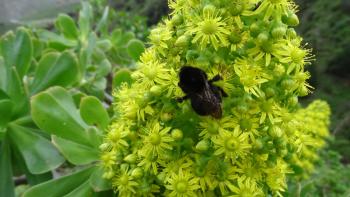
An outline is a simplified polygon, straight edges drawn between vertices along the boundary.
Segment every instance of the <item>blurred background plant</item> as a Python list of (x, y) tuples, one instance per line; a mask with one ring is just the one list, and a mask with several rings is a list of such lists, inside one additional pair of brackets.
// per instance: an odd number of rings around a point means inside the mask
[[(30, 186), (68, 174), (72, 179), (57, 179), (61, 185), (58, 190), (74, 196), (73, 186), (79, 189), (74, 192), (89, 192), (110, 188), (91, 175), (98, 173), (96, 153), (96, 144), (82, 144), (68, 136), (68, 143), (73, 142), (72, 148), (65, 150), (59, 148), (67, 143), (67, 136), (57, 136), (64, 140), (50, 139), (54, 130), (40, 120), (41, 117), (72, 125), (80, 125), (76, 135), (85, 135), (93, 129), (95, 134), (103, 132), (102, 126), (114, 116), (109, 109), (111, 90), (125, 81), (131, 83), (130, 71), (134, 68), (139, 55), (148, 41), (147, 37), (152, 26), (168, 13), (167, 0), (92, 0), (79, 7), (79, 1), (59, 1), (68, 3), (57, 4), (52, 1), (34, 6), (34, 1), (2, 1), (0, 7), (0, 32), (4, 33), (1, 39), (0, 62), (0, 172), (0, 196), (9, 196), (14, 195), (12, 187), (16, 186), (18, 196)], [(297, 183), (290, 183), (290, 191), (285, 195), (296, 196), (350, 196), (350, 179), (350, 79), (350, 4), (348, 0), (296, 0), (300, 10), (298, 14), (301, 21), (297, 30), (314, 51), (317, 60), (309, 68), (312, 73), (311, 83), (315, 88), (314, 94), (301, 101), (306, 104), (317, 98), (327, 100), (332, 110), (331, 130), (334, 134), (326, 149), (321, 151), (321, 158), (316, 171), (309, 181)], [(91, 111), (91, 107), (100, 109), (101, 119), (98, 124), (91, 122), (87, 115), (97, 116)], [(28, 26), (6, 35), (4, 31), (20, 25)], [(51, 111), (62, 111), (53, 117), (44, 113), (48, 104)], [(68, 122), (64, 120), (65, 109), (73, 113)], [(85, 161), (73, 155), (83, 155), (90, 151), (94, 154), (86, 157)], [(41, 163), (40, 158), (50, 158), (51, 163)], [(63, 70), (55, 70), (53, 65), (48, 66), (47, 62), (55, 62), (56, 67)], [(62, 126), (55, 135), (62, 133), (67, 128)], [(50, 98), (50, 102), (44, 104), (41, 98)], [(69, 69), (70, 77), (61, 78)], [(50, 187), (58, 182), (51, 182), (44, 187)], [(58, 88), (46, 89), (58, 85), (66, 89)], [(80, 171), (83, 166), (91, 166), (84, 171)], [(70, 99), (62, 101), (62, 94)], [(34, 10), (21, 8), (28, 8), (28, 2)], [(67, 185), (73, 185), (66, 190), (62, 190)], [(40, 144), (40, 150), (32, 144)], [(37, 107), (36, 113), (31, 112)], [(54, 106), (51, 101), (57, 101)], [(99, 186), (93, 188), (88, 185)], [(28, 15), (25, 10), (31, 11)], [(37, 160), (39, 163), (30, 163)], [(92, 177), (86, 182), (88, 176)], [(36, 97), (31, 97), (38, 93)]]

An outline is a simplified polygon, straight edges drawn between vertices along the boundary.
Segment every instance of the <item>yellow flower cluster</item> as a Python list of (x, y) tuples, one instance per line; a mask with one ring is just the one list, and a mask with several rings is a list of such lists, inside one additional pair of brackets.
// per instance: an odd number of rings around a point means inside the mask
[[(304, 68), (313, 57), (310, 53), (292, 27), (297, 25), (296, 6), (291, 0), (169, 0), (169, 6), (172, 10), (170, 17), (151, 32), (150, 39), (151, 47), (142, 55), (137, 69), (133, 74), (134, 82), (130, 87), (126, 84), (114, 92), (115, 100), (114, 107), (116, 116), (100, 148), (102, 152), (101, 159), (105, 172), (103, 176), (111, 181), (115, 192), (122, 196), (266, 196), (282, 196), (287, 187), (287, 178), (305, 178), (313, 170), (313, 163), (317, 158), (317, 150), (324, 145), (328, 132), (330, 109), (324, 101), (316, 101), (303, 109), (298, 103), (298, 97), (307, 95), (311, 86), (306, 82), (310, 75)], [(214, 83), (229, 95), (222, 100), (222, 118), (217, 119), (207, 116), (200, 116), (193, 110), (189, 101), (179, 103), (176, 99), (185, 95), (178, 86), (180, 68), (185, 65), (190, 65), (201, 69), (207, 73), (209, 78), (219, 74), (223, 80)]]

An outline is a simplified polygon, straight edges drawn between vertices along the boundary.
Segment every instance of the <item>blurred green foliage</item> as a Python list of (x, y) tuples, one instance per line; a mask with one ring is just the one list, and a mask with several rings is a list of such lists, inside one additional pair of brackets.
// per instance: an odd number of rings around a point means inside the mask
[[(59, 14), (51, 29), (20, 27), (14, 31), (10, 31), (0, 37), (0, 192), (0, 196), (12, 197), (23, 193), (26, 187), (13, 188), (18, 184), (13, 181), (13, 177), (24, 176), (24, 182), (33, 187), (28, 191), (23, 196), (42, 196), (49, 193), (54, 196), (70, 196), (99, 196), (101, 191), (109, 190), (109, 185), (99, 176), (101, 170), (97, 165), (99, 161), (99, 146), (102, 141), (102, 136), (110, 121), (110, 115), (107, 110), (111, 101), (111, 87), (107, 88), (114, 80), (121, 81), (127, 80), (125, 76), (115, 75), (122, 68), (124, 70), (132, 68), (138, 60), (140, 55), (144, 50), (144, 44), (135, 37), (134, 33), (118, 29), (108, 30), (110, 20), (108, 7), (100, 9), (101, 15), (97, 17), (92, 6), (87, 2), (83, 2), (77, 20), (66, 14)], [(52, 172), (64, 163), (69, 163), (75, 170), (66, 176), (53, 180)]]

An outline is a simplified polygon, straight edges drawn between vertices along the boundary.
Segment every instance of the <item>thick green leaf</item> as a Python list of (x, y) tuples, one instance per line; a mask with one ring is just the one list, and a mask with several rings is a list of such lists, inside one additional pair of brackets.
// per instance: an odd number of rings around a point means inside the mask
[(137, 39), (133, 39), (129, 41), (127, 45), (127, 51), (130, 57), (134, 59), (136, 61), (138, 61), (142, 53), (144, 52), (145, 48), (144, 43)]
[(99, 146), (102, 144), (103, 140), (103, 131), (102, 131), (94, 126), (90, 126), (86, 131), (87, 133), (92, 146), (93, 148), (94, 146), (95, 150), (99, 150)]
[(38, 94), (31, 99), (32, 117), (35, 123), (43, 130), (49, 133), (65, 139), (73, 141), (82, 144), (89, 145), (93, 144), (89, 140), (89, 138), (85, 130), (86, 130), (88, 126), (81, 118), (76, 108), (73, 100), (71, 96), (64, 88), (60, 87), (52, 87), (45, 91)]
[(52, 179), (52, 175), (51, 171), (43, 174), (33, 174), (30, 172), (29, 171), (25, 161), (15, 144), (12, 142), (11, 156), (12, 158), (12, 165), (13, 171), (17, 171), (21, 176), (24, 173), (26, 177), (28, 184), (32, 186), (38, 184)]
[(39, 62), (39, 64), (35, 74), (35, 77), (31, 88), (32, 88), (31, 92), (34, 94), (51, 86), (59, 85), (60, 86), (69, 86), (75, 83), (79, 80), (81, 75), (79, 69), (78, 63), (76, 58), (74, 54), (67, 52), (61, 54), (57, 53), (50, 53), (43, 56)]
[(93, 147), (88, 146), (76, 143), (72, 141), (66, 140), (53, 135), (52, 138), (53, 143), (60, 151), (68, 161), (75, 165), (82, 165), (91, 163), (91, 162), (99, 160), (99, 150)]
[(111, 72), (112, 68), (112, 66), (108, 59), (104, 59), (98, 66), (97, 70), (96, 71), (96, 78), (99, 78), (104, 77)]
[(80, 105), (80, 114), (83, 119), (87, 124), (92, 125), (96, 125), (100, 128), (102, 129), (106, 129), (109, 123), (109, 116), (106, 110), (103, 106), (101, 102), (95, 97), (91, 96), (87, 96), (87, 97), (82, 98)]
[(5, 136), (5, 138), (0, 144), (0, 176), (1, 174), (0, 183), (0, 196), (7, 197), (13, 197), (15, 196), (14, 191), (14, 184), (12, 178), (11, 158), (10, 157), (10, 147), (8, 141), (8, 140)]
[(15, 105), (14, 107), (13, 114), (24, 114), (29, 110), (29, 106), (27, 94), (23, 86), (23, 83), (15, 67), (12, 67), (8, 76), (8, 83), (7, 90), (5, 91)]
[(57, 24), (58, 28), (65, 37), (69, 39), (73, 39), (73, 40), (78, 38), (78, 30), (74, 21), (71, 17), (65, 14), (60, 14), (57, 19), (56, 22), (56, 26)]
[(85, 181), (85, 182), (75, 189), (66, 195), (63, 196), (65, 197), (87, 197), (92, 196), (94, 192), (89, 183), (89, 181)]
[(62, 197), (70, 193), (79, 187), (83, 184), (85, 184), (87, 179), (89, 179), (89, 178), (96, 167), (91, 167), (86, 169), (85, 169), (70, 175), (61, 177), (61, 178), (53, 180), (37, 185), (26, 191), (23, 197), (42, 197), (46, 196), (55, 197)]
[(27, 128), (13, 124), (10, 125), (9, 136), (11, 137), (12, 141), (16, 146), (24, 159), (27, 167), (30, 173), (35, 174), (41, 174), (49, 171), (58, 167), (64, 162), (64, 158), (60, 155), (56, 148), (45, 138), (36, 133), (33, 129)]
[(78, 42), (75, 40), (66, 39), (66, 38), (62, 36), (52, 32), (44, 30), (43, 30), (38, 33), (40, 38), (44, 41), (47, 41), (49, 45), (49, 47), (51, 47), (60, 51), (69, 48), (71, 48), (76, 46)]
[(7, 94), (0, 89), (0, 128), (4, 128), (9, 121), (11, 120), (11, 116), (14, 105), (14, 104), (7, 95)]
[(4, 60), (0, 55), (0, 89), (5, 90), (6, 90), (7, 84), (7, 75), (9, 71), (8, 70), (5, 65)]
[(133, 81), (132, 77), (131, 76), (131, 72), (129, 70), (125, 69), (123, 69), (119, 70), (119, 71), (115, 73), (113, 80), (113, 89), (120, 87), (122, 83), (128, 83), (126, 84), (131, 85)]
[(86, 1), (83, 1), (82, 4), (82, 8), (79, 13), (79, 19), (78, 21), (79, 27), (81, 31), (82, 36), (82, 40), (83, 42), (87, 39), (88, 35), (91, 30), (91, 21), (93, 17), (93, 13), (91, 5)]
[(113, 43), (114, 47), (118, 48), (122, 47), (126, 47), (125, 46), (131, 39), (135, 38), (135, 36), (132, 32), (128, 32), (124, 33), (121, 29), (116, 29), (112, 32), (112, 36), (111, 39)]
[(113, 187), (111, 187), (111, 182), (108, 180), (103, 178), (102, 175), (104, 172), (103, 168), (100, 165), (99, 167), (95, 169), (91, 176), (89, 180), (90, 182), (90, 184), (94, 191), (97, 192), (109, 190)]
[(101, 39), (99, 40), (98, 40), (96, 44), (99, 49), (103, 52), (109, 51), (112, 47), (112, 42), (108, 39)]
[(97, 32), (107, 29), (107, 24), (109, 12), (109, 7), (107, 7), (109, 6), (105, 7), (103, 14), (100, 20), (96, 26), (95, 31), (96, 32)]
[(8, 34), (5, 35), (2, 39), (0, 44), (1, 50), (3, 54), (4, 60), (8, 68), (15, 66), (17, 70), (20, 77), (21, 78), (25, 75), (29, 67), (32, 57), (32, 44), (29, 33), (28, 33), (26, 29), (20, 27), (17, 31), (15, 37), (12, 32)]

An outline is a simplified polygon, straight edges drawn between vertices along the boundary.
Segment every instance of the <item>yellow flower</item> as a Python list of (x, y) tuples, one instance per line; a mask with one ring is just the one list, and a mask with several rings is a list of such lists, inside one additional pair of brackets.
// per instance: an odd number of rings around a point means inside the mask
[(264, 13), (264, 17), (263, 20), (267, 20), (271, 17), (279, 17), (279, 18), (284, 14), (288, 13), (288, 11), (292, 11), (295, 12), (297, 7), (296, 6), (291, 0), (263, 0), (259, 7), (255, 10), (250, 12), (245, 13), (245, 15), (257, 15), (263, 13)]
[(200, 127), (202, 130), (199, 134), (199, 136), (203, 137), (204, 139), (208, 139), (219, 134), (220, 132), (225, 131), (233, 130), (237, 124), (231, 117), (224, 117), (221, 119), (215, 119), (211, 118), (207, 117), (209, 118), (203, 118), (203, 121), (199, 123)]
[(128, 168), (122, 168), (120, 173), (112, 180), (112, 184), (115, 188), (119, 195), (120, 196), (126, 196), (124, 197), (134, 196), (137, 192), (136, 188), (138, 185), (138, 184), (133, 178), (130, 171), (128, 171)]
[(173, 173), (170, 179), (167, 180), (168, 184), (164, 186), (169, 190), (167, 196), (172, 197), (194, 197), (196, 196), (196, 192), (199, 188), (198, 182), (198, 178), (196, 178), (190, 173), (181, 169), (180, 168), (178, 173)]
[(106, 137), (112, 146), (114, 150), (118, 150), (118, 148), (125, 147), (129, 146), (129, 145), (125, 139), (127, 136), (129, 132), (129, 130), (126, 125), (117, 125), (113, 124), (111, 127), (109, 132)]
[(231, 52), (232, 51), (238, 51), (236, 50), (243, 48), (246, 43), (249, 37), (249, 33), (245, 31), (243, 31), (237, 28), (234, 28), (234, 29), (229, 36), (228, 39), (230, 43)]
[(248, 154), (251, 147), (251, 145), (248, 140), (249, 138), (247, 133), (243, 133), (238, 129), (236, 129), (232, 132), (226, 131), (224, 130), (219, 133), (219, 136), (213, 137), (210, 139), (212, 140), (214, 144), (215, 150), (214, 154), (217, 155), (224, 155), (226, 160), (227, 159), (231, 159), (233, 161), (237, 159), (239, 157), (243, 157)]
[(258, 97), (260, 97), (261, 93), (260, 92), (260, 85), (268, 81), (266, 74), (263, 71), (258, 65), (251, 60), (247, 59), (240, 59), (235, 62), (234, 66), (234, 70), (238, 77), (245, 91), (254, 95)]
[(297, 72), (302, 72), (303, 70), (304, 65), (308, 65), (311, 64), (311, 61), (314, 60), (314, 56), (311, 54), (312, 50), (310, 49), (306, 49), (305, 47), (301, 47), (301, 43), (302, 39), (298, 38), (300, 39), (288, 40), (287, 40), (279, 44), (278, 43), (279, 50), (274, 51), (274, 55), (278, 58), (281, 63), (289, 64), (287, 71), (288, 74), (295, 70)]
[(293, 172), (293, 171), (289, 169), (288, 164), (284, 161), (282, 159), (278, 159), (276, 164), (274, 167), (265, 169), (266, 177), (267, 175), (266, 180), (267, 184), (273, 193), (279, 196), (283, 196), (281, 192), (283, 192), (287, 189), (286, 174), (294, 173)]
[(138, 70), (133, 73), (132, 76), (139, 84), (141, 86), (144, 88), (149, 88), (153, 86), (158, 84), (161, 85), (165, 84), (170, 78), (169, 70), (164, 66), (167, 66), (163, 63), (158, 62), (160, 61), (147, 61), (149, 62), (145, 62), (139, 63)]
[(233, 186), (232, 189), (232, 190), (235, 194), (229, 196), (236, 197), (251, 197), (264, 196), (262, 190), (258, 188), (256, 182), (250, 179), (238, 178), (237, 182), (238, 184), (237, 186)]
[(158, 122), (154, 122), (147, 126), (147, 129), (145, 129), (145, 134), (143, 142), (143, 146), (141, 150), (139, 150), (139, 151), (141, 155), (157, 155), (158, 157), (162, 157), (163, 153), (164, 155), (166, 151), (172, 150), (172, 146), (170, 144), (173, 140), (173, 139), (169, 133), (171, 129), (170, 127), (161, 128), (161, 127)]
[(158, 52), (163, 55), (165, 55), (165, 53), (169, 46), (168, 47), (168, 42), (172, 37), (172, 33), (169, 29), (164, 26), (166, 25), (160, 25), (160, 26), (152, 30), (149, 37), (150, 41)]
[(194, 39), (193, 37), (192, 43), (197, 43), (202, 50), (210, 43), (216, 51), (220, 47), (224, 47), (229, 44), (227, 38), (230, 33), (226, 23), (214, 8), (214, 11), (210, 10), (206, 12), (204, 11), (200, 16), (194, 16), (191, 26), (188, 26), (188, 31), (190, 35), (194, 34)]
[(252, 110), (244, 113), (235, 110), (233, 111), (234, 117), (238, 123), (235, 127), (234, 130), (240, 130), (240, 131), (245, 133), (249, 136), (252, 141), (254, 141), (257, 136), (260, 136), (258, 129), (260, 125), (259, 124), (259, 120), (256, 116), (255, 114), (256, 114), (255, 110)]

